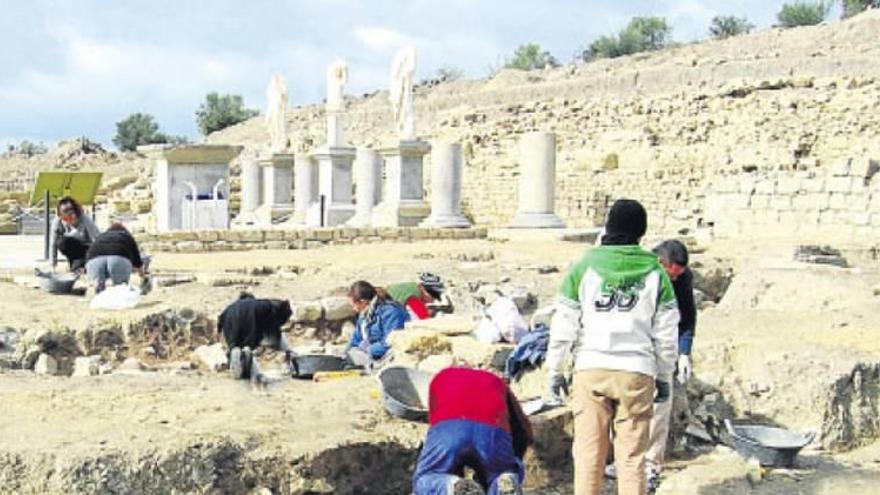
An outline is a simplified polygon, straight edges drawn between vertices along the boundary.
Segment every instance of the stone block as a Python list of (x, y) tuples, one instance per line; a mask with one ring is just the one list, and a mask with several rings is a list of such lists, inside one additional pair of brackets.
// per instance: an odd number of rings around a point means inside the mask
[(880, 159), (874, 159), (866, 157), (858, 157), (860, 158), (853, 159), (850, 164), (850, 175), (856, 178), (869, 179), (875, 175), (880, 168)]
[(851, 177), (832, 177), (827, 180), (827, 187), (829, 192), (846, 194), (853, 191), (855, 183), (855, 179)]
[(739, 188), (738, 193), (750, 195), (755, 192), (756, 186), (757, 181), (752, 177), (742, 177), (739, 181)]
[(411, 330), (416, 331), (432, 331), (447, 336), (467, 335), (471, 333), (475, 327), (474, 317), (470, 315), (452, 314), (441, 314), (436, 317), (423, 320), (412, 320), (406, 323), (406, 327), (407, 331)]
[(313, 229), (307, 232), (307, 239), (311, 240), (324, 241), (329, 241), (333, 239), (333, 229), (329, 228), (320, 228), (316, 229)]
[(754, 209), (765, 209), (770, 207), (770, 201), (772, 196), (765, 194), (756, 194), (751, 197), (749, 206)]
[(204, 244), (198, 241), (183, 241), (175, 244), (175, 251), (181, 253), (198, 253), (207, 251)]
[(215, 242), (220, 240), (220, 232), (216, 231), (198, 231), (197, 236), (198, 240), (202, 242)]
[(34, 368), (34, 372), (39, 375), (58, 375), (58, 363), (53, 357), (45, 353), (40, 353), (37, 359)]
[(850, 176), (850, 169), (851, 159), (847, 157), (836, 160), (831, 166), (830, 171), (833, 177), (846, 177)]
[(197, 347), (193, 353), (193, 360), (201, 364), (210, 371), (217, 372), (223, 371), (228, 366), (228, 360), (223, 346), (220, 342), (210, 345), (204, 345)]
[(788, 195), (777, 194), (770, 198), (770, 208), (780, 211), (786, 211), (792, 209), (792, 197)]
[(323, 307), (319, 301), (307, 301), (303, 302), (297, 302), (292, 305), (293, 313), (291, 317), (291, 321), (299, 323), (312, 323), (320, 321), (323, 317)]
[(793, 177), (784, 177), (786, 178), (781, 178), (777, 181), (776, 190), (776, 194), (783, 194), (790, 195), (801, 191), (802, 187), (802, 179), (797, 178)]
[(514, 346), (507, 344), (486, 344), (477, 340), (473, 337), (469, 336), (462, 336), (458, 337), (449, 337), (452, 345), (452, 352), (456, 359), (469, 366), (484, 368), (491, 368), (500, 371), (504, 369), (506, 360)]
[(325, 320), (332, 321), (349, 320), (353, 318), (356, 314), (348, 297), (336, 296), (324, 298), (320, 302)]
[(294, 241), (303, 239), (303, 235), (305, 231), (301, 230), (293, 229), (295, 230), (287, 230), (283, 231), (284, 233), (284, 240), (290, 241)]
[(273, 241), (268, 241), (264, 243), (265, 249), (272, 250), (287, 250), (289, 246), (287, 241), (279, 240), (275, 240)]
[(759, 194), (763, 194), (772, 195), (775, 191), (776, 181), (772, 179), (763, 179), (758, 181), (755, 188), (755, 192)]
[[(405, 329), (392, 332), (387, 339), (389, 344), (394, 350), (396, 355), (405, 354), (416, 355), (420, 360), (430, 355), (448, 353), (453, 350), (453, 345), (450, 337), (445, 336), (435, 331), (429, 330), (421, 330)], [(468, 337), (468, 338), (476, 343), (475, 339)]]
[(75, 377), (84, 377), (95, 376), (99, 374), (101, 361), (101, 355), (93, 355), (91, 356), (85, 356), (77, 357), (74, 362), (74, 368), (72, 376)]
[(264, 241), (280, 241), (285, 240), (285, 232), (281, 230), (268, 230), (264, 232)]
[(857, 226), (870, 226), (872, 223), (872, 215), (870, 212), (862, 211), (853, 214), (852, 219), (853, 224)]
[(825, 192), (826, 183), (825, 179), (821, 178), (811, 178), (803, 180), (802, 187), (805, 192), (812, 193)]
[(236, 230), (232, 231), (229, 231), (229, 240), (247, 243), (259, 243), (265, 241), (265, 232), (261, 230)]

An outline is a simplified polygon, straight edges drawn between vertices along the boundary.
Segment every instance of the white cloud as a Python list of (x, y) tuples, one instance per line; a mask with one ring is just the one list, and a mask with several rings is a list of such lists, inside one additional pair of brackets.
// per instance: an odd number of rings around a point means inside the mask
[(353, 36), (365, 46), (375, 51), (383, 51), (401, 46), (406, 44), (410, 44), (414, 42), (413, 38), (403, 33), (389, 28), (372, 26), (356, 26), (352, 32)]

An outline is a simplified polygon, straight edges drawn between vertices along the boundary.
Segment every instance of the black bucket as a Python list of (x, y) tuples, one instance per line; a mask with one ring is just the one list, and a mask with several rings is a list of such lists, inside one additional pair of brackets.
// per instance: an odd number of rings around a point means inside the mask
[(428, 417), (428, 394), (432, 375), (426, 372), (401, 366), (392, 366), (383, 369), (378, 375), (384, 407), (391, 415), (413, 421), (426, 421)]
[(339, 371), (343, 370), (344, 363), (343, 358), (333, 355), (312, 354), (310, 355), (302, 355), (293, 357), (292, 362), (293, 370), (293, 377), (299, 378), (310, 379), (318, 372), (335, 371)]
[(35, 274), (41, 288), (46, 291), (52, 294), (69, 294), (73, 292), (74, 285), (79, 278), (79, 274), (75, 273), (69, 273), (59, 274), (48, 272), (43, 272), (36, 268)]
[(725, 424), (729, 433), (735, 450), (745, 459), (756, 458), (762, 466), (789, 468), (793, 466), (800, 450), (811, 442), (815, 436), (815, 432), (797, 433), (785, 429), (758, 425), (735, 425), (726, 419)]

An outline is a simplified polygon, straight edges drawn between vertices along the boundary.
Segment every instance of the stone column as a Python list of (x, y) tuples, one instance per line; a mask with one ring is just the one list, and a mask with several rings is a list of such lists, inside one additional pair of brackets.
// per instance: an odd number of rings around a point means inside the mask
[(371, 225), (371, 218), (374, 207), (381, 199), (381, 189), (382, 159), (378, 152), (365, 148), (357, 148), (354, 167), (355, 171), (356, 213), (346, 224), (355, 227), (363, 227)]
[(431, 215), (420, 225), (424, 227), (455, 228), (467, 228), (471, 226), (470, 222), (461, 214), (460, 205), (462, 164), (463, 160), (461, 144), (450, 142), (436, 142), (432, 144), (431, 159)]
[(385, 168), (386, 178), (383, 201), (376, 206), (373, 211), (373, 226), (384, 227), (416, 226), (426, 218), (430, 212), (430, 208), (424, 200), (423, 176), (423, 159), (430, 149), (430, 145), (422, 140), (403, 140), (392, 146), (379, 150), (385, 160)]
[(352, 166), (355, 156), (355, 149), (350, 147), (333, 147), (327, 146), (317, 150), (311, 155), (317, 163), (319, 176), (318, 183), (319, 196), (323, 196), (324, 206), (324, 226), (333, 226), (345, 223), (354, 215), (355, 211), (352, 195)]
[(316, 211), (319, 207), (318, 200), (318, 177), (316, 165), (308, 153), (299, 153), (295, 154), (294, 169), (294, 213), (284, 225), (291, 226), (304, 226), (310, 223), (309, 219), (316, 216), (318, 224), (321, 220)]
[(261, 190), (262, 186), (261, 169), (254, 156), (248, 156), (241, 159), (240, 191), (240, 210), (238, 215), (233, 222), (235, 225), (253, 225), (257, 223), (258, 219), (256, 213), (261, 201)]
[(327, 147), (339, 147), (344, 146), (344, 130), (341, 112), (332, 110), (328, 110), (327, 115)]
[(293, 205), (291, 201), (291, 196), (293, 176), (294, 154), (288, 154), (274, 153), (270, 158), (262, 160), (258, 163), (262, 169), (263, 203), (258, 210), (258, 217), (261, 222), (269, 223), (276, 218), (293, 212)]
[(555, 137), (554, 133), (534, 132), (523, 135), (519, 142), (519, 188), (518, 211), (512, 222), (510, 227), (521, 228), (564, 228), (566, 224), (554, 213), (555, 201)]

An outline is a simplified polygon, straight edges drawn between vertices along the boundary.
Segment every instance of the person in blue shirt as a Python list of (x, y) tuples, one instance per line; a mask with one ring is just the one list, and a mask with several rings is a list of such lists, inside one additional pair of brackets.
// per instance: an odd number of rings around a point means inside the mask
[(410, 318), (406, 309), (392, 300), (367, 281), (357, 281), (351, 287), (349, 293), (352, 307), (357, 313), (355, 330), (346, 349), (345, 356), (354, 366), (371, 369), (386, 358), (391, 348), (386, 339), (392, 331), (403, 329), (405, 324)]

